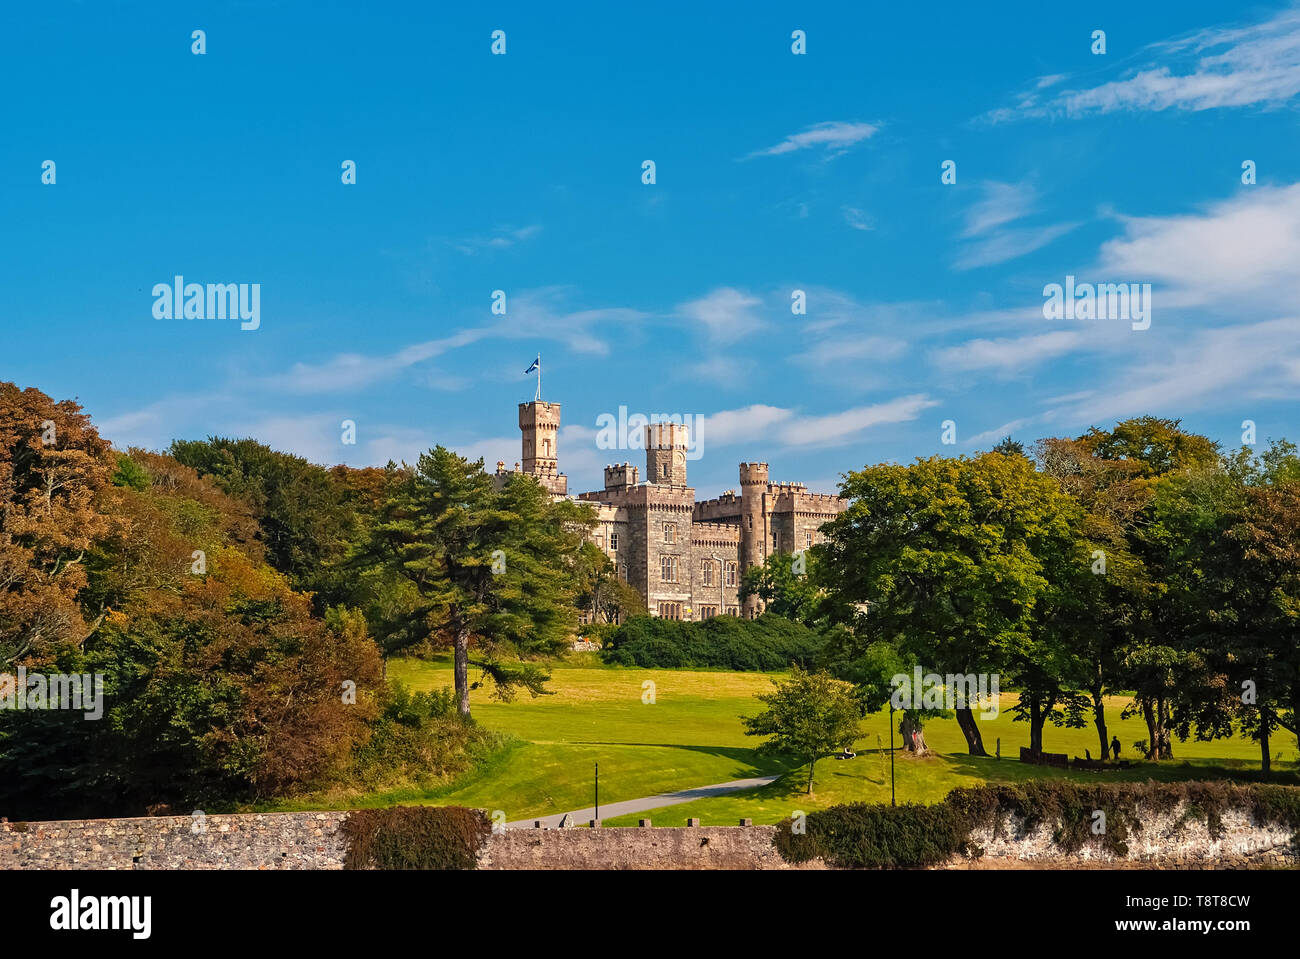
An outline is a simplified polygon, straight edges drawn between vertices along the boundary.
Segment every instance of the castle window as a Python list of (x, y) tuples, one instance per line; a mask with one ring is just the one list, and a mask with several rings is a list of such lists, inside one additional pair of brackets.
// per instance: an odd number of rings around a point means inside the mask
[(658, 612), (660, 618), (675, 620), (682, 620), (682, 604), (678, 602), (665, 602), (658, 604)]
[(671, 556), (665, 556), (661, 558), (661, 581), (666, 582), (673, 583), (677, 582), (677, 557)]
[(663, 526), (664, 540), (665, 544), (676, 544), (676, 532), (677, 528), (675, 523), (665, 522)]
[(747, 517), (748, 521), (748, 529), (752, 531), (753, 529), (753, 516), (751, 515)]
[(543, 452), (545, 456), (549, 456), (551, 451), (551, 444), (549, 439), (545, 439), (543, 442)]
[(814, 534), (811, 532), (806, 532), (806, 547), (812, 547), (814, 540)]
[(736, 562), (726, 562), (724, 568), (724, 582), (726, 586), (736, 586), (737, 566)]
[(701, 621), (712, 618), (718, 615), (718, 607), (713, 605), (701, 605), (699, 608), (699, 617)]
[(665, 478), (669, 477), (669, 468), (670, 468), (668, 463), (664, 463), (662, 466), (662, 476)]
[(714, 565), (712, 561), (705, 560), (702, 564), (702, 582), (705, 587), (711, 587), (715, 585), (714, 578)]
[(726, 609), (726, 615), (735, 617), (739, 617), (739, 608), (735, 606), (727, 606)]
[(611, 532), (609, 536), (609, 549), (612, 551), (617, 551), (618, 545), (618, 533)]

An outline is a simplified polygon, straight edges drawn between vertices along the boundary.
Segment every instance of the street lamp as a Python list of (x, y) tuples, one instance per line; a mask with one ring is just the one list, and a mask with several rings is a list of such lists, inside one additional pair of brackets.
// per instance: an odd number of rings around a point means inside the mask
[(895, 780), (894, 763), (894, 722), (893, 718), (894, 710), (891, 697), (889, 704), (889, 721), (891, 741), (890, 752), (891, 792), (891, 806), (896, 806)]

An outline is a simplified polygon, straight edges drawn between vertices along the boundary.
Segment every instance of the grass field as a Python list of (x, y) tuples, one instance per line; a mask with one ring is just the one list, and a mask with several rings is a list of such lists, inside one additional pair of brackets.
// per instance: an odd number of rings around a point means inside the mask
[[(552, 666), (551, 695), (499, 703), (484, 688), (471, 692), (473, 714), (482, 725), (515, 735), (519, 741), (492, 764), (435, 793), (399, 792), (371, 795), (355, 805), (406, 803), (460, 804), (504, 811), (510, 821), (592, 805), (594, 764), (599, 761), (601, 804), (770, 773), (788, 773), (771, 786), (735, 796), (712, 798), (605, 822), (609, 825), (628, 825), (645, 816), (662, 825), (682, 825), (687, 817), (698, 817), (707, 825), (731, 825), (744, 816), (762, 824), (845, 801), (890, 802), (888, 712), (867, 717), (855, 760), (819, 760), (813, 796), (806, 795), (807, 766), (793, 769), (753, 753), (758, 740), (745, 736), (739, 717), (759, 711), (754, 693), (771, 689), (772, 674), (603, 667), (591, 655)], [(1050, 776), (1095, 781), (1195, 778), (1215, 767), (1255, 771), (1259, 762), (1258, 744), (1245, 738), (1173, 744), (1176, 760), (1100, 774), (1023, 765), (1014, 758), (1028, 741), (1028, 724), (1011, 721), (1012, 695), (1003, 694), (1001, 715), (980, 725), (989, 752), (1000, 737), (1003, 759), (969, 757), (955, 720), (935, 720), (926, 727), (927, 740), (937, 755), (916, 761), (899, 750), (894, 759), (898, 802), (936, 802), (958, 786)], [(401, 660), (390, 663), (389, 676), (421, 691), (452, 684), (450, 662)], [(1098, 750), (1092, 725), (1082, 729), (1047, 728), (1044, 749), (1083, 756), (1085, 749)], [(1108, 724), (1123, 744), (1122, 758), (1135, 759), (1133, 743), (1147, 735), (1141, 720), (1119, 720), (1124, 701), (1116, 697), (1108, 711)], [(1274, 744), (1275, 767), (1294, 771), (1297, 745), (1291, 737), (1279, 737)], [(648, 700), (646, 682), (653, 683), (653, 703)]]

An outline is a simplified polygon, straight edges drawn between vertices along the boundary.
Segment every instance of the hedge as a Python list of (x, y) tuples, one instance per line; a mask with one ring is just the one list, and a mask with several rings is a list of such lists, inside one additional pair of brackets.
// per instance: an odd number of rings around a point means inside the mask
[(773, 614), (766, 614), (752, 621), (731, 616), (719, 616), (700, 622), (677, 621), (648, 617), (634, 617), (606, 637), (601, 652), (602, 660), (609, 664), (647, 668), (718, 668), (739, 671), (773, 671), (789, 669), (793, 663), (809, 669), (814, 666), (825, 642), (825, 636), (801, 624)]
[(491, 831), (491, 824), (481, 810), (453, 806), (443, 807), (431, 806), (383, 808), (354, 810), (342, 821), (341, 830), (346, 842), (345, 869), (423, 870), (467, 870), (476, 868), (478, 854)]

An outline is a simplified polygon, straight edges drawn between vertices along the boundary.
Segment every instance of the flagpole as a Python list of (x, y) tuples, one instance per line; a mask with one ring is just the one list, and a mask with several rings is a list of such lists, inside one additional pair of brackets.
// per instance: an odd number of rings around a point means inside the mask
[(540, 352), (539, 351), (537, 358), (537, 372), (538, 380), (535, 400), (540, 401), (542, 396), (541, 385), (541, 380), (542, 372)]

